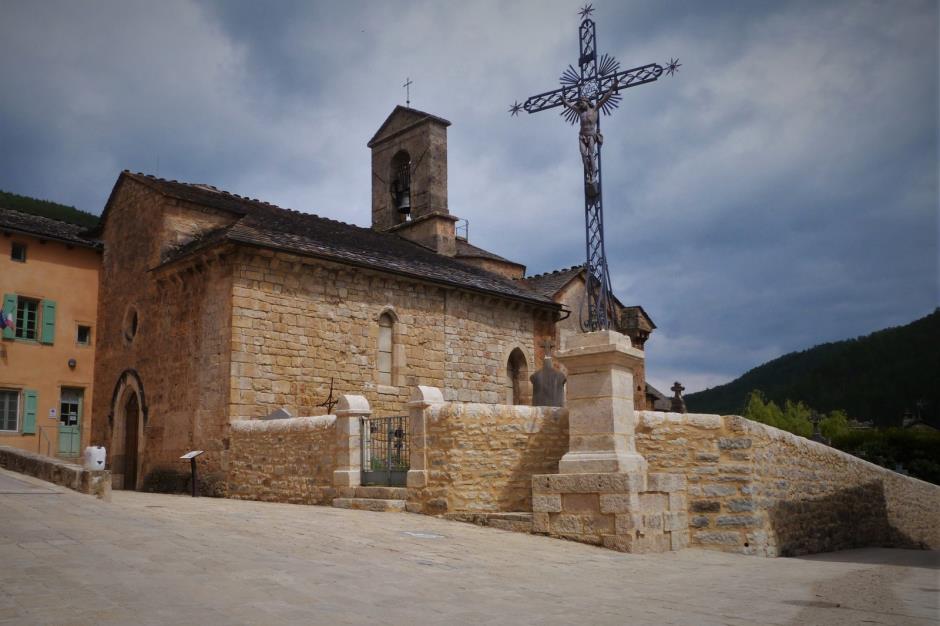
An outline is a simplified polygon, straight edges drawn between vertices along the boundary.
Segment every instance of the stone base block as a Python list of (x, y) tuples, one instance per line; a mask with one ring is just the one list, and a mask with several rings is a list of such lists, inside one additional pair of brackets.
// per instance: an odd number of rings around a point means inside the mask
[(615, 493), (619, 494), (640, 492), (646, 490), (646, 475), (638, 472), (629, 473), (588, 473), (533, 475), (533, 495), (550, 494), (577, 493)]
[(668, 493), (681, 492), (685, 492), (687, 485), (685, 474), (661, 473), (649, 473), (647, 480), (647, 489), (651, 491)]
[(559, 462), (559, 472), (563, 474), (623, 473), (630, 473), (634, 472), (646, 475), (647, 462), (639, 453), (587, 452), (572, 451), (565, 454)]
[(333, 475), (333, 485), (336, 487), (354, 487), (360, 485), (361, 475), (360, 470), (334, 470)]
[(684, 548), (689, 544), (688, 515), (685, 505), (685, 477), (666, 474), (653, 474), (648, 477), (637, 472), (624, 473), (533, 475), (533, 505), (532, 532), (606, 547), (625, 552), (643, 553), (662, 552)]
[(408, 470), (406, 477), (406, 485), (410, 488), (422, 488), (427, 486), (427, 470)]

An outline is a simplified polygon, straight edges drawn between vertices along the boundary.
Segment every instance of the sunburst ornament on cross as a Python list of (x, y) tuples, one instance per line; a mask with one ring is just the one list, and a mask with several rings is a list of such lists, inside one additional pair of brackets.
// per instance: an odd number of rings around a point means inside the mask
[(621, 71), (619, 62), (608, 54), (597, 55), (595, 25), (590, 17), (594, 11), (592, 4), (587, 4), (578, 11), (582, 20), (579, 29), (580, 52), (577, 69), (571, 65), (562, 72), (560, 88), (530, 97), (521, 106), (517, 101), (509, 107), (509, 113), (514, 117), (522, 110), (533, 113), (562, 106), (561, 113), (569, 123), (580, 123), (579, 148), (583, 163), (586, 230), (586, 311), (582, 312), (581, 327), (585, 332), (609, 329), (613, 315), (611, 289), (604, 244), (601, 163), (601, 148), (603, 137), (600, 132), (600, 113), (609, 114), (619, 105), (622, 90), (655, 81), (664, 73), (673, 75), (681, 65), (678, 60), (671, 58), (665, 69), (660, 65), (653, 63)]

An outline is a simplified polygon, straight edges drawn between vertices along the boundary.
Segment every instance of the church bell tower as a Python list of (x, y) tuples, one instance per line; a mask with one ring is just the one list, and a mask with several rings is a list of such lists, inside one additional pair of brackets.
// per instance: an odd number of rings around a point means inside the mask
[(458, 220), (449, 214), (447, 200), (447, 128), (451, 122), (439, 117), (403, 106), (397, 106), (368, 143), (372, 158), (372, 228), (379, 231), (392, 232), (448, 256), (455, 255), (454, 223)]

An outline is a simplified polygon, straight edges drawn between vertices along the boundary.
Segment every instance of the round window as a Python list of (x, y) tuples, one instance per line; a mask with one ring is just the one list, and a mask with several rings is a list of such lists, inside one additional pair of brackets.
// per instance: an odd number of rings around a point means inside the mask
[(133, 341), (137, 333), (139, 322), (137, 309), (132, 305), (130, 305), (125, 314), (123, 324), (123, 334), (125, 341), (129, 343)]

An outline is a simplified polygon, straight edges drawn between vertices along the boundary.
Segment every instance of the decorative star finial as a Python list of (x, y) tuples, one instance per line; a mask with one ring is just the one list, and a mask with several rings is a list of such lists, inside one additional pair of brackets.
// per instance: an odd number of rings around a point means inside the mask
[(593, 13), (594, 9), (591, 4), (587, 4), (581, 8), (579, 12), (579, 16), (580, 16), (582, 20), (587, 18)]
[(671, 58), (667, 64), (666, 71), (667, 75), (672, 75), (676, 73), (681, 65), (678, 58)]
[(509, 107), (508, 112), (510, 112), (512, 116), (516, 116), (522, 109), (522, 105), (516, 101)]

